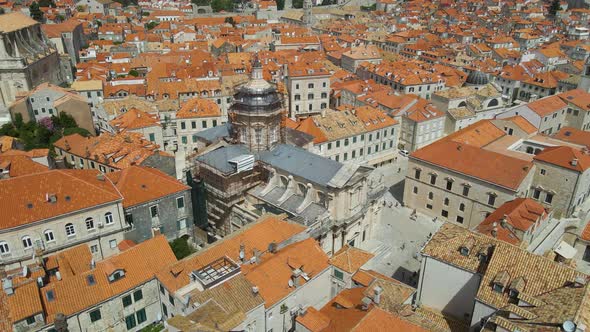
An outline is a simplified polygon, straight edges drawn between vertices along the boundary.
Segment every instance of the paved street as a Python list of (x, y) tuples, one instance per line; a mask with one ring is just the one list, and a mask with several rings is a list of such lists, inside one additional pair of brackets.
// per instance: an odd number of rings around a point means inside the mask
[(390, 189), (385, 198), (385, 205), (380, 222), (375, 227), (373, 231), (373, 238), (365, 243), (363, 248), (377, 255), (366, 267), (409, 284), (415, 287), (417, 280), (417, 273), (420, 267), (419, 252), (422, 246), (427, 240), (430, 234), (432, 234), (442, 225), (442, 221), (434, 221), (429, 217), (419, 214), (414, 219), (410, 218), (412, 210), (408, 208), (402, 207), (400, 203), (403, 195), (403, 185), (408, 159), (399, 155), (396, 163), (378, 168), (373, 175), (373, 179), (381, 179)]

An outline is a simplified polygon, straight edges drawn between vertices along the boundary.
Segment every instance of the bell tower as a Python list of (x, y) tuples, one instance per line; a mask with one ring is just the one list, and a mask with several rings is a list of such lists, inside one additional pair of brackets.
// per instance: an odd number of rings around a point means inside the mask
[(580, 89), (587, 92), (590, 92), (590, 58), (589, 56), (584, 65), (584, 66), (582, 74), (581, 79), (578, 85), (578, 89)]
[(311, 0), (304, 0), (303, 3), (303, 12), (302, 21), (305, 26), (310, 27), (313, 25), (314, 17), (313, 19), (312, 9), (313, 5)]

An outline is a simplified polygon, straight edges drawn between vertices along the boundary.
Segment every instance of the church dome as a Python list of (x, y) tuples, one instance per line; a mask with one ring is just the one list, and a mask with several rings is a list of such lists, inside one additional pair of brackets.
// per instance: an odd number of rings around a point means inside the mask
[(276, 87), (265, 80), (262, 75), (262, 68), (260, 63), (257, 59), (253, 65), (251, 80), (247, 83), (238, 88), (236, 93), (234, 96), (234, 102), (230, 109), (239, 112), (250, 112), (263, 113), (276, 111), (282, 108), (282, 101), (281, 97), (277, 91)]
[(475, 70), (477, 71), (472, 71), (468, 76), (466, 82), (467, 85), (484, 85), (489, 83), (489, 81), (488, 77), (485, 73)]

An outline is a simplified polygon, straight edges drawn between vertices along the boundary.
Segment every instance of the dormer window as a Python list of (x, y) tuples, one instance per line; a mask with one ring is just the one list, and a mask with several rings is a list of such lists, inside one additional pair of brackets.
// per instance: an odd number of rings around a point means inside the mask
[(483, 263), (484, 262), (487, 260), (487, 255), (485, 253), (479, 252), (477, 258), (478, 256), (479, 261)]
[(469, 254), (470, 249), (465, 246), (461, 246), (459, 250), (461, 255), (464, 256), (468, 256)]
[(503, 291), (503, 286), (501, 284), (495, 283), (493, 285), (493, 291), (497, 292), (498, 293), (502, 293)]
[(125, 275), (125, 274), (124, 270), (120, 269), (119, 270), (115, 270), (108, 278), (109, 282), (113, 282), (123, 278)]
[(504, 290), (506, 286), (507, 286), (510, 279), (510, 276), (507, 271), (502, 271), (497, 274), (493, 280), (492, 287), (493, 291), (499, 293), (503, 293)]

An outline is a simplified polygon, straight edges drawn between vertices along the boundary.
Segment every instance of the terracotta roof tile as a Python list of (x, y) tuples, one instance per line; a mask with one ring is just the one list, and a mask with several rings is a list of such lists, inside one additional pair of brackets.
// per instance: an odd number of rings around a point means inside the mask
[(358, 270), (375, 255), (357, 248), (346, 245), (336, 253), (330, 258), (330, 264), (346, 272), (350, 273), (354, 273)]
[(426, 332), (428, 330), (403, 319), (399, 316), (385, 311), (378, 308), (374, 308), (350, 331), (355, 332), (383, 332), (396, 331), (419, 332)]

